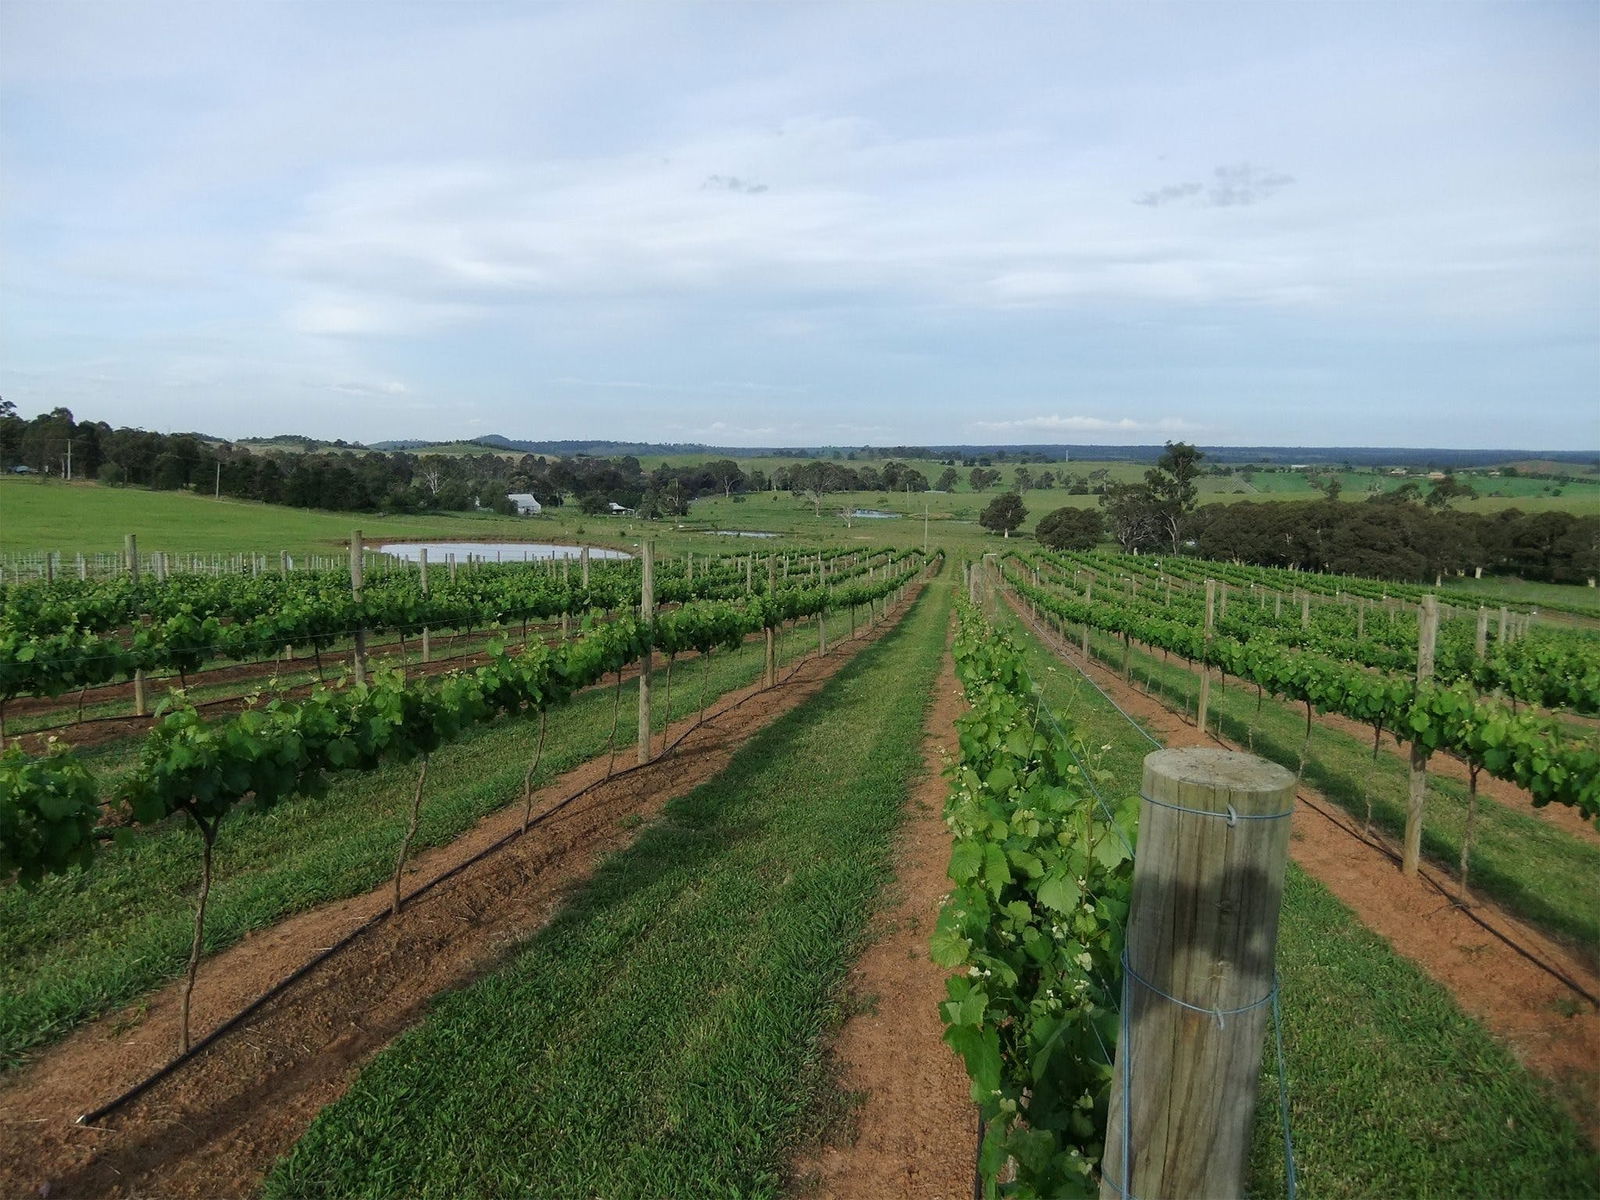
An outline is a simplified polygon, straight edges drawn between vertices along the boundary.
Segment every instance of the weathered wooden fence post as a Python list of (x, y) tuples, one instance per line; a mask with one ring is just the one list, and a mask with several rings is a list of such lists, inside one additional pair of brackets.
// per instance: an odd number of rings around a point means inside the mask
[[(642, 655), (639, 679), (638, 702), (638, 737), (637, 760), (641, 766), (651, 760), (652, 735), (652, 686), (653, 652), (648, 646)], [(641, 538), (641, 595), (639, 607), (640, 626), (648, 632), (652, 624), (655, 606), (653, 580), (654, 562), (653, 541)]]
[(1158, 750), (1145, 758), (1141, 819), (1126, 944), (1121, 1035), (1117, 1045), (1100, 1198), (1241, 1197), (1254, 1119), (1263, 1040), (1274, 991), (1276, 937), (1294, 794), (1294, 775), (1282, 767), (1249, 754), (1206, 748)]
[(1197, 727), (1202, 733), (1206, 732), (1209, 708), (1211, 683), (1210, 668), (1205, 656), (1210, 647), (1214, 625), (1216, 580), (1207, 578), (1205, 594), (1205, 617), (1201, 661), (1201, 675), (1197, 705)]
[[(1410, 749), (1409, 787), (1402, 864), (1403, 874), (1410, 876), (1417, 875), (1420, 852), (1420, 844), (1426, 796), (1428, 752), (1414, 741)], [(1423, 597), (1420, 608), (1416, 680), (1419, 685), (1427, 683), (1433, 676), (1435, 649), (1439, 618), (1437, 597), (1430, 594)]]
[[(775, 630), (769, 619), (765, 629), (765, 686), (770, 687), (775, 686), (777, 679), (775, 649)], [(767, 561), (768, 571), (768, 598), (776, 599), (777, 569), (775, 559), (769, 556)]]
[[(429, 595), (429, 563), (427, 546), (419, 547), (420, 589), (425, 602)], [(431, 632), (429, 626), (424, 625), (421, 631), (421, 663), (426, 664), (431, 661)]]
[[(133, 584), (137, 585), (140, 577), (140, 566), (136, 535), (130, 533), (125, 536), (125, 552), (128, 574)], [(144, 674), (142, 670), (136, 670), (133, 676), (135, 715), (142, 717), (147, 715)], [(142, 604), (135, 616), (135, 625), (143, 623)]]
[[(349, 550), (349, 566), (352, 596), (357, 603), (361, 602), (364, 573), (364, 562), (362, 532), (358, 529), (352, 532)], [(359, 615), (354, 633), (353, 668), (355, 681), (358, 685), (365, 683), (366, 635)]]

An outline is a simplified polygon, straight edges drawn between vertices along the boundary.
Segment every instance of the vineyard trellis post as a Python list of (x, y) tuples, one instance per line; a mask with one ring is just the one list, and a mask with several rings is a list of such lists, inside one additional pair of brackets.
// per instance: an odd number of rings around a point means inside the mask
[[(429, 563), (427, 546), (419, 547), (419, 564), (420, 586), (421, 593), (426, 604), (429, 593)], [(429, 626), (424, 624), (421, 633), (421, 663), (426, 664), (431, 661), (431, 632)]]
[[(1408, 798), (1402, 864), (1403, 874), (1414, 877), (1418, 870), (1423, 819), (1426, 798), (1428, 751), (1417, 741), (1412, 741), (1410, 750)], [(1437, 596), (1430, 594), (1423, 597), (1420, 605), (1416, 680), (1419, 687), (1432, 679), (1439, 617)]]
[(1475, 637), (1475, 657), (1480, 660), (1486, 656), (1489, 615), (1487, 607), (1480, 604), (1478, 610)]
[(580, 553), (581, 584), (586, 594), (590, 586), (589, 547), (581, 546)]
[(1215, 579), (1205, 580), (1205, 618), (1200, 666), (1201, 674), (1197, 707), (1197, 727), (1202, 733), (1206, 732), (1210, 700), (1211, 677), (1207, 655), (1211, 645), (1214, 623), (1216, 588)]
[(1158, 750), (1145, 758), (1140, 826), (1127, 931), (1121, 1017), (1102, 1170), (1101, 1198), (1177, 1196), (1241, 1196), (1251, 1141), (1266, 1024), (1277, 997), (1275, 965), (1276, 939), (1294, 796), (1294, 777), (1287, 769), (1250, 754), (1208, 748)]
[[(774, 687), (777, 681), (775, 647), (775, 630), (770, 615), (765, 625), (765, 686)], [(769, 556), (767, 561), (768, 571), (768, 600), (775, 600), (777, 583), (777, 570), (775, 558)]]
[[(136, 589), (139, 582), (140, 572), (139, 558), (136, 534), (128, 533), (125, 538), (126, 558), (128, 574)], [(133, 678), (135, 715), (141, 717), (147, 715), (144, 674), (142, 669), (136, 669)], [(142, 624), (142, 604), (140, 610), (134, 614), (134, 625)]]
[[(637, 760), (641, 766), (651, 760), (652, 736), (652, 686), (653, 650), (648, 643), (641, 655), (638, 691), (638, 737)], [(649, 639), (655, 610), (653, 577), (654, 571), (654, 543), (648, 539), (641, 539), (641, 595), (639, 607), (640, 627)]]
[[(352, 596), (359, 607), (362, 598), (364, 561), (362, 531), (358, 529), (352, 532), (349, 551), (349, 566)], [(358, 685), (365, 683), (366, 636), (359, 614), (354, 632), (354, 645), (352, 658), (354, 678)]]

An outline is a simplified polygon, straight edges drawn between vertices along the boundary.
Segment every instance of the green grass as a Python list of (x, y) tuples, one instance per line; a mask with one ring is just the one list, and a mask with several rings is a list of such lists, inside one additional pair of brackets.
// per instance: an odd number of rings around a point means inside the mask
[(841, 984), (889, 873), (893, 835), (921, 761), (920, 734), (949, 620), (949, 587), (936, 584), (904, 624), (835, 678), (819, 695), (744, 746), (720, 777), (670, 805), (632, 848), (612, 858), (548, 928), (475, 986), (442, 998), (428, 1019), (369, 1064), (344, 1098), (324, 1111), (266, 1184), (267, 1196), (640, 1196), (756, 1197), (780, 1195), (790, 1155), (831, 1102), (824, 1039), (841, 1017)]
[[(1600, 847), (1527, 813), (1480, 795), (1470, 868), (1471, 888), (1571, 944), (1592, 963), (1600, 963), (1600, 889), (1582, 886), (1580, 881), (1600, 878)], [(1364, 822), (1370, 800), (1374, 827), (1397, 839), (1403, 836), (1408, 792), (1408, 761), (1383, 749), (1374, 761), (1369, 737), (1359, 739), (1313, 722), (1304, 781)], [(1232, 678), (1224, 685), (1213, 684), (1210, 709), (1212, 726), (1228, 738), (1294, 770), (1299, 768), (1305, 729), (1304, 708), (1267, 698), (1258, 711), (1254, 687)], [(1423, 856), (1448, 877), (1457, 873), (1465, 826), (1467, 785), (1431, 774), (1422, 839)], [(1198, 677), (1178, 658), (1168, 662), (1135, 648), (1131, 659), (1134, 679), (1192, 716), (1197, 703)], [(1090, 639), (1097, 656), (1120, 668), (1122, 643), (1098, 634)]]
[[(184, 824), (176, 822), (134, 838), (126, 849), (108, 848), (91, 871), (50, 879), (34, 892), (15, 887), (0, 889), (0, 1068), (15, 1066), (28, 1051), (57, 1038), (81, 1022), (126, 1003), (183, 972), (192, 933), (192, 905), (199, 875), (198, 840)], [(335, 777), (326, 797), (293, 799), (262, 815), (240, 810), (225, 820), (218, 842), (216, 880), (208, 906), (206, 950), (214, 952), (297, 911), (371, 890), (391, 875), (417, 768), (406, 764)], [(482, 726), (432, 755), (416, 848), (448, 843), (483, 816), (520, 799), (522, 779), (537, 739), (537, 720)], [(535, 784), (542, 785), (606, 749), (613, 706), (612, 688), (602, 686), (551, 712), (547, 744)], [(754, 643), (734, 654), (715, 654), (705, 686), (709, 697), (752, 683), (762, 671), (762, 650)], [(680, 719), (698, 708), (703, 674), (698, 662), (684, 662), (673, 673), (672, 716)], [(618, 734), (618, 767), (632, 763), (631, 736), (636, 727), (636, 683), (623, 686)], [(813, 624), (786, 630), (779, 651), (787, 661), (816, 647)], [(666, 722), (663, 672), (658, 671), (654, 698), (657, 727)]]
[[(1446, 992), (1364, 926), (1318, 882), (1291, 863), (1286, 879), (1278, 947), (1286, 1052), (1300, 1192), (1307, 1200), (1365, 1200), (1371, 1196), (1484, 1197), (1593, 1197), (1600, 1174), (1600, 1161), (1548, 1085), (1517, 1063), (1484, 1029), (1461, 1012)], [(1074, 670), (1020, 630), (1031, 672), (1053, 707), (1073, 723), (1114, 779), (1111, 790), (1120, 795), (1137, 790), (1149, 744)], [(1270, 1052), (1265, 1062), (1251, 1161), (1250, 1194), (1267, 1197), (1286, 1194), (1276, 1071)], [(1573, 1096), (1574, 1104), (1593, 1103), (1592, 1097)]]

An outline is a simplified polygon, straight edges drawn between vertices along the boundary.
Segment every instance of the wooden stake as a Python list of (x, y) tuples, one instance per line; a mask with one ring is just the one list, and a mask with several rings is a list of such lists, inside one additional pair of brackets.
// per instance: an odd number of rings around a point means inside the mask
[(1216, 585), (1214, 579), (1207, 579), (1205, 591), (1205, 617), (1199, 695), (1197, 709), (1197, 726), (1202, 733), (1206, 731), (1210, 697), (1211, 678), (1209, 665), (1205, 659), (1205, 652), (1210, 648), (1214, 623)]
[[(653, 653), (648, 647), (642, 656), (638, 692), (638, 738), (637, 761), (642, 765), (651, 761), (652, 745), (652, 720), (651, 705)], [(641, 627), (648, 629), (652, 623), (655, 608), (653, 580), (654, 562), (653, 542), (644, 538), (641, 542), (641, 559), (642, 577), (639, 616)]]
[[(429, 594), (429, 570), (428, 551), (425, 546), (419, 548), (420, 590), (425, 599)], [(421, 632), (421, 662), (425, 664), (431, 662), (431, 643), (429, 627), (424, 626)]]
[[(136, 535), (130, 533), (125, 536), (125, 555), (128, 573), (133, 584), (138, 585), (140, 574), (139, 558)], [(144, 674), (142, 670), (136, 670), (133, 679), (135, 711), (136, 716), (142, 717), (147, 715)], [(135, 614), (135, 623), (142, 623), (142, 605), (141, 612)]]
[[(770, 687), (776, 686), (777, 678), (775, 643), (775, 628), (769, 624), (765, 629), (765, 686)], [(768, 561), (768, 597), (776, 596), (776, 562), (770, 555)]]
[(1274, 982), (1275, 946), (1294, 795), (1294, 777), (1280, 766), (1248, 754), (1204, 748), (1156, 751), (1145, 758), (1139, 840), (1127, 934), (1128, 974), (1123, 991), (1123, 1032), (1117, 1047), (1103, 1165), (1102, 1200), (1120, 1197), (1241, 1197), (1255, 1114), (1262, 1048)]
[[(1407, 813), (1402, 862), (1403, 874), (1414, 877), (1418, 870), (1423, 819), (1426, 798), (1428, 753), (1414, 741), (1411, 745)], [(1433, 674), (1435, 648), (1438, 626), (1438, 598), (1430, 594), (1423, 598), (1419, 611), (1419, 631), (1416, 679), (1419, 686), (1431, 680)]]
[[(358, 529), (352, 532), (349, 548), (349, 566), (352, 596), (359, 603), (362, 597), (364, 565), (362, 531)], [(358, 627), (354, 632), (353, 669), (355, 681), (359, 685), (365, 683), (366, 635), (358, 620)]]

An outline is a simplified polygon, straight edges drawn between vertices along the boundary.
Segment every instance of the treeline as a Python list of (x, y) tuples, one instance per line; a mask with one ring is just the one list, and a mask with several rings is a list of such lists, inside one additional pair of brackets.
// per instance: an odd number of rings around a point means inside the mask
[(1600, 517), (1509, 509), (1490, 514), (1467, 513), (1386, 497), (1376, 497), (1358, 504), (1325, 499), (1312, 501), (1216, 504), (1197, 508), (1185, 518), (1185, 536), (1196, 544), (1187, 551), (1206, 557), (1262, 565), (1425, 582), (1456, 573), (1514, 574), (1525, 579), (1564, 583), (1584, 583), (1600, 574)]
[(613, 504), (646, 517), (683, 516), (695, 499), (710, 495), (732, 496), (753, 491), (784, 490), (818, 500), (825, 493), (850, 490), (927, 491), (927, 476), (899, 462), (856, 468), (821, 460), (748, 473), (731, 459), (645, 470), (636, 456), (549, 458), (528, 454), (417, 455), (402, 451), (256, 449), (188, 433), (165, 434), (76, 419), (69, 409), (59, 408), (25, 421), (10, 402), (0, 401), (0, 470), (22, 468), (44, 476), (95, 480), (114, 486), (129, 484), (160, 490), (185, 490), (305, 508), (403, 513), (484, 509), (514, 513), (508, 493), (530, 493), (546, 508), (572, 503), (587, 513), (608, 512)]

